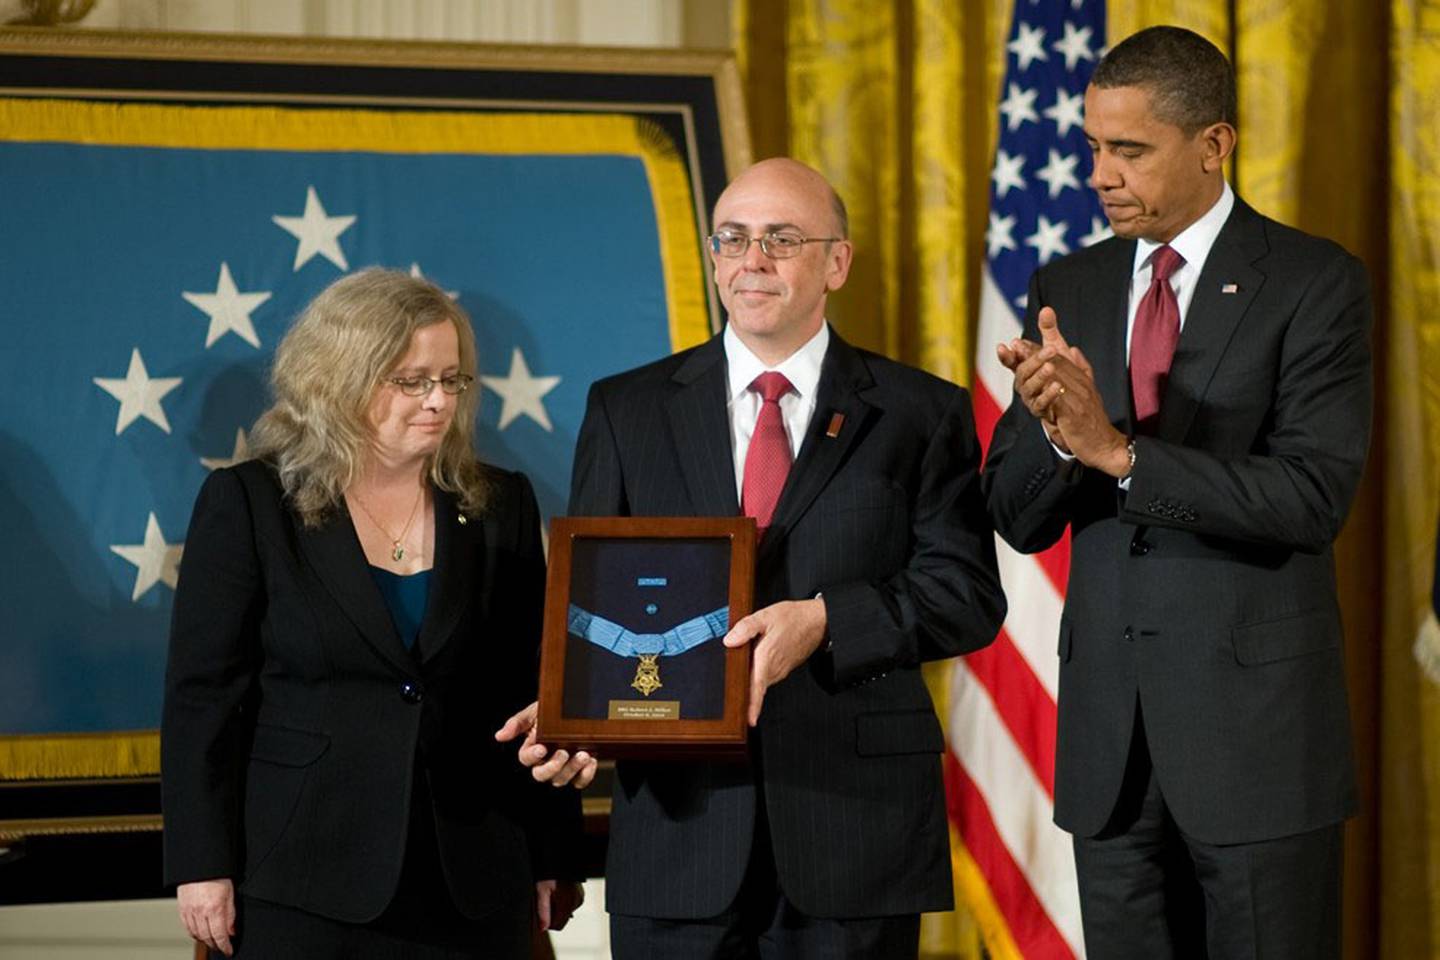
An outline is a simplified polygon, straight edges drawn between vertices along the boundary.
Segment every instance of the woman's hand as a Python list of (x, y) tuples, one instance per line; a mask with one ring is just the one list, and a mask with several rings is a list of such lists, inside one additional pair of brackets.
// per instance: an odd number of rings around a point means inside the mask
[(573, 913), (584, 903), (584, 885), (574, 881), (541, 880), (536, 883), (536, 908), (540, 931), (563, 930)]
[(182, 883), (177, 887), (177, 900), (181, 920), (191, 937), (228, 957), (234, 955), (230, 938), (236, 935), (236, 916), (233, 883), (229, 878)]
[(590, 784), (596, 773), (599, 762), (585, 751), (577, 751), (573, 757), (565, 750), (559, 748), (547, 759), (548, 747), (536, 742), (537, 703), (533, 702), (509, 719), (495, 734), (496, 741), (511, 742), (523, 733), (525, 738), (517, 753), (520, 763), (531, 770), (532, 776), (536, 781), (549, 783), (557, 787), (571, 784), (577, 789), (582, 789)]

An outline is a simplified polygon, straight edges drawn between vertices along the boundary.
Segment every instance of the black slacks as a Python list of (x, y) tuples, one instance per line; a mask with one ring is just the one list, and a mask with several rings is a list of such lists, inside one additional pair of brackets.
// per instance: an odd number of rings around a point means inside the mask
[(917, 957), (919, 946), (919, 914), (852, 919), (813, 918), (798, 911), (780, 889), (763, 804), (761, 799), (747, 872), (735, 902), (719, 916), (697, 920), (672, 920), (614, 914), (610, 916), (612, 960), (865, 960), (903, 960)]
[(1343, 825), (1338, 823), (1301, 834), (1250, 843), (1216, 845), (1185, 835), (1172, 818), (1151, 762), (1137, 705), (1136, 731), (1119, 800), (1109, 823), (1096, 837), (1075, 837), (1074, 845), (1087, 955), (1098, 960), (1163, 960), (1167, 958), (1205, 958), (1209, 960), (1325, 960), (1341, 956), (1340, 934)]

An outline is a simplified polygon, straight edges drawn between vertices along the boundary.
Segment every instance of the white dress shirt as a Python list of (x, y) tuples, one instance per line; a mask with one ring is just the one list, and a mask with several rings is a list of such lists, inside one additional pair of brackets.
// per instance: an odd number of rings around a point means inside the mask
[(830, 339), (828, 323), (822, 322), (819, 330), (811, 339), (778, 365), (770, 368), (752, 353), (728, 324), (722, 336), (727, 361), (728, 381), (727, 413), (731, 435), (737, 497), (742, 497), (745, 459), (762, 403), (759, 392), (749, 389), (754, 379), (762, 373), (773, 370), (785, 376), (794, 388), (778, 400), (793, 462), (816, 408), (816, 395), (822, 364)]

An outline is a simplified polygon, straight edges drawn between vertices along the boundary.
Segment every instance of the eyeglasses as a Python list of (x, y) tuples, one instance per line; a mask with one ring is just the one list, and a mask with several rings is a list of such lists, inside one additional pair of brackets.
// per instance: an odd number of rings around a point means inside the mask
[(448, 395), (458, 395), (466, 391), (475, 378), (466, 374), (455, 374), (439, 379), (424, 377), (389, 377), (386, 382), (396, 385), (404, 395), (412, 397), (428, 396), (437, 385)]
[(762, 253), (773, 259), (786, 259), (796, 257), (808, 243), (840, 241), (844, 238), (834, 237), (808, 238), (797, 232), (789, 231), (770, 232), (758, 237), (735, 231), (720, 231), (707, 238), (710, 248), (715, 255), (728, 258), (738, 258), (746, 253), (752, 241), (759, 243)]

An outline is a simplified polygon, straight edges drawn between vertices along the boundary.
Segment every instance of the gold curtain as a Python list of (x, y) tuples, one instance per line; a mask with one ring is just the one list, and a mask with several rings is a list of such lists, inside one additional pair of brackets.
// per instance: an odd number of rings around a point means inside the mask
[[(1431, 681), (1416, 662), (1416, 631), (1429, 604), (1440, 484), (1440, 6), (1431, 0), (1356, 3), (1351, 0), (1109, 0), (1108, 41), (1112, 43), (1145, 26), (1168, 22), (1201, 32), (1232, 56), (1239, 84), (1240, 146), (1231, 173), (1238, 192), (1266, 215), (1343, 243), (1370, 267), (1376, 306), (1376, 426), (1367, 476), (1337, 552), (1363, 812), (1346, 827), (1346, 957), (1440, 958), (1440, 676)], [(845, 292), (832, 303), (831, 319), (850, 340), (965, 384), (970, 380), (998, 95), (1012, 0), (731, 0), (756, 157), (789, 154), (824, 171), (850, 203), (857, 260)], [(979, 957), (979, 934), (968, 916), (927, 917), (922, 936), (927, 957)]]
[[(1440, 490), (1440, 98), (1440, 7), (1430, 0), (1392, 0), (1389, 51), (1390, 87), (1380, 115), (1388, 121), (1388, 196), (1371, 190), (1368, 200), (1389, 216), (1388, 275), (1377, 275), (1377, 290), (1388, 294), (1388, 323), (1382, 321), (1377, 341), (1388, 372), (1380, 417), (1387, 425), (1370, 459), (1383, 467), (1383, 594), (1383, 625), (1378, 666), (1378, 832), (1379, 886), (1376, 899), (1378, 957), (1440, 957), (1440, 669), (1428, 678), (1417, 664), (1416, 631), (1429, 602)], [(1433, 634), (1429, 639), (1432, 666), (1440, 662), (1440, 646)]]
[(831, 302), (831, 319), (851, 342), (927, 368), (962, 383), (968, 381), (973, 349), (970, 320), (978, 302), (978, 264), (982, 260), (987, 198), (986, 175), (994, 134), (994, 89), (1004, 65), (1001, 56), (1009, 19), (1009, 0), (967, 4), (944, 0), (881, 2), (874, 0), (735, 0), (735, 33), (746, 90), (755, 157), (791, 155), (828, 175), (848, 204), (857, 256), (844, 294)]

